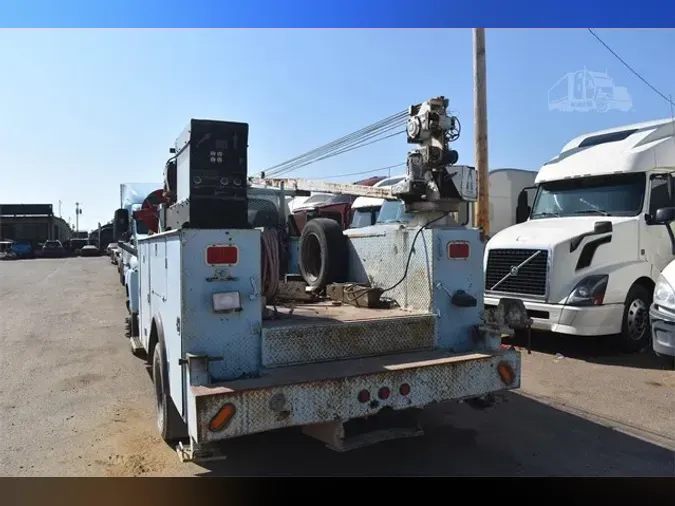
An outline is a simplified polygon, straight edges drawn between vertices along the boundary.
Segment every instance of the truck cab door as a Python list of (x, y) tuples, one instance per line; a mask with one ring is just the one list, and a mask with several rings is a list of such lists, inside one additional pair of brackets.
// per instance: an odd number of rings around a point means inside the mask
[(660, 273), (675, 257), (672, 252), (672, 248), (666, 227), (652, 222), (656, 212), (659, 208), (675, 207), (675, 193), (673, 189), (673, 179), (670, 174), (654, 174), (650, 177), (648, 211), (641, 224), (640, 256), (653, 265)]

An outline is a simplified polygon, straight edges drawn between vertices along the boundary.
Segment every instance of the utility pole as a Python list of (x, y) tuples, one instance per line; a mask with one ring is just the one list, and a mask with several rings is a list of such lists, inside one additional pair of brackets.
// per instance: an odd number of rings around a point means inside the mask
[(62, 216), (61, 209), (62, 211), (62, 201), (60, 200), (59, 199), (58, 204), (59, 218), (63, 217)]
[(482, 237), (488, 236), (490, 231), (489, 214), (489, 189), (488, 146), (486, 66), (485, 28), (473, 28), (473, 38), (474, 96), (474, 122), (475, 144), (475, 163), (477, 172), (478, 192), (478, 199), (476, 203), (474, 221), (476, 227), (482, 230)]
[(75, 206), (75, 211), (76, 217), (75, 215), (76, 224), (75, 229), (76, 227), (76, 234), (79, 233), (79, 217), (82, 213), (82, 209), (80, 207), (80, 203), (76, 201)]

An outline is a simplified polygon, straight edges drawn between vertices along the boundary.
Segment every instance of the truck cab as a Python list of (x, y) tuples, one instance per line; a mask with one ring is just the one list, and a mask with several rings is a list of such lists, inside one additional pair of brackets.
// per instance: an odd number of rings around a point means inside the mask
[(649, 311), (655, 284), (662, 271), (674, 257), (667, 229), (654, 219), (660, 208), (674, 207), (673, 174), (675, 170), (675, 122), (669, 119), (635, 124), (579, 136), (565, 145), (559, 155), (542, 166), (535, 180), (536, 194), (531, 207), (521, 198), (518, 212), (524, 221), (497, 233), (487, 244), (484, 257), (485, 281), (485, 307), (493, 307), (504, 297), (521, 297), (533, 322), (533, 328), (578, 336), (618, 335), (618, 345), (626, 352), (638, 351), (648, 345), (650, 340)]
[[(355, 199), (351, 207), (352, 214), (349, 228), (359, 228), (373, 225), (377, 222), (380, 211), (386, 200), (370, 197), (362, 196)], [(404, 175), (383, 179), (372, 186), (376, 187), (390, 187), (402, 181), (406, 177)]]

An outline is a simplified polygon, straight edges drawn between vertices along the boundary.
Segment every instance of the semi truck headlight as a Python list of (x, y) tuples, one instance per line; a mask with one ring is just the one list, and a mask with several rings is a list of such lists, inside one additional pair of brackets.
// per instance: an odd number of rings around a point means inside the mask
[(221, 293), (215, 293), (212, 295), (213, 307), (214, 312), (219, 313), (226, 312), (241, 311), (240, 295), (239, 292), (223, 292)]
[(661, 274), (658, 279), (654, 290), (653, 299), (654, 304), (665, 307), (669, 309), (675, 309), (675, 292), (669, 282)]
[(578, 306), (587, 306), (600, 305), (603, 303), (604, 297), (607, 287), (608, 279), (608, 275), (592, 275), (581, 280), (575, 287), (570, 294), (567, 301), (567, 305)]

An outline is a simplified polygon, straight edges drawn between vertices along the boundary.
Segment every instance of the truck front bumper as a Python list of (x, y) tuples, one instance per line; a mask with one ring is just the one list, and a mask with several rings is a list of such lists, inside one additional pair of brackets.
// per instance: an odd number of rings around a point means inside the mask
[[(523, 300), (529, 316), (533, 321), (532, 325), (533, 329), (578, 336), (593, 336), (617, 334), (621, 331), (624, 307), (622, 304), (610, 304), (594, 306), (579, 307)], [(484, 296), (484, 303), (485, 307), (496, 307), (502, 297), (490, 296)]]
[(652, 304), (650, 308), (650, 319), (652, 331), (652, 344), (654, 352), (659, 355), (675, 357), (675, 314), (665, 312)]
[[(446, 352), (419, 352), (271, 369), (262, 377), (202, 386), (190, 386), (188, 393), (188, 425), (191, 438), (197, 443), (206, 444), (239, 436), (293, 426), (302, 426), (348, 420), (374, 415), (381, 409), (387, 407), (397, 410), (422, 407), (435, 402), (473, 398), (520, 387), (520, 353), (514, 350), (500, 350), (492, 353), (450, 354)], [(213, 422), (221, 417), (224, 409), (233, 414), (223, 426), (214, 429)], [(389, 395), (385, 396), (384, 388), (389, 389)]]

